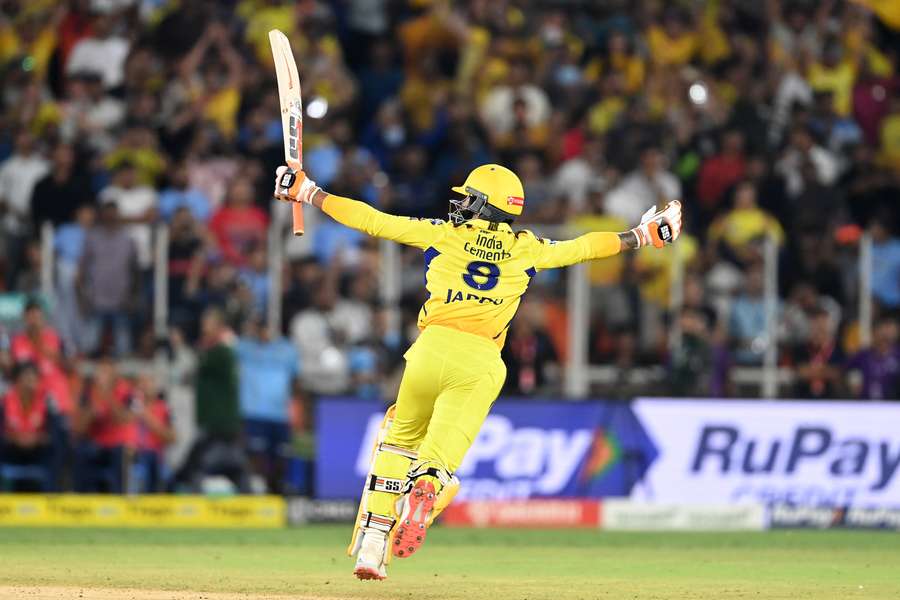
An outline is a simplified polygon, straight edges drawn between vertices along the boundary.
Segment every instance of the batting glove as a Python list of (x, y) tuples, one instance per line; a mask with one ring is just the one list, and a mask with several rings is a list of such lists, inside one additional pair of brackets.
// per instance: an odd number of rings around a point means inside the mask
[(310, 204), (317, 193), (323, 190), (301, 170), (295, 170), (285, 166), (279, 166), (276, 171), (276, 179), (275, 184), (274, 197), (280, 200), (294, 202), (300, 202)]
[(647, 210), (642, 217), (640, 224), (632, 230), (637, 238), (639, 248), (651, 244), (657, 248), (661, 248), (665, 245), (673, 243), (680, 235), (682, 227), (682, 210), (680, 201), (676, 200), (668, 203), (663, 210), (655, 211), (655, 205)]

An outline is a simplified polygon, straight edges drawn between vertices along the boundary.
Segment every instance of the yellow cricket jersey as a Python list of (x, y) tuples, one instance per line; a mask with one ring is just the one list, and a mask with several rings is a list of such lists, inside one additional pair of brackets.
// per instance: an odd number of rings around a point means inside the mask
[(538, 271), (614, 255), (620, 252), (621, 245), (617, 232), (592, 232), (571, 240), (557, 242), (537, 237), (530, 231), (513, 231), (507, 224), (493, 224), (483, 220), (473, 220), (458, 226), (439, 220), (416, 219), (385, 214), (363, 203), (338, 196), (328, 195), (323, 204), (323, 211), (340, 223), (368, 234), (419, 248), (424, 251), (425, 281), (428, 297), (419, 314), (418, 325), (421, 331), (430, 325), (437, 325), (478, 335), (490, 339), (501, 349), (504, 344), (508, 327), (531, 280)]

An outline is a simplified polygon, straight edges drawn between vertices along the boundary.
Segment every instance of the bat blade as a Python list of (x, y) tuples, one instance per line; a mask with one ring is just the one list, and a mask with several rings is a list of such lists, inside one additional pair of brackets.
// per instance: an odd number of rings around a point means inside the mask
[[(288, 38), (280, 30), (270, 30), (269, 39), (275, 66), (279, 94), (284, 142), (285, 163), (294, 170), (302, 170), (302, 140), (303, 118), (301, 89), (298, 71)], [(302, 207), (298, 202), (292, 205), (292, 228), (294, 235), (303, 235), (304, 227)]]

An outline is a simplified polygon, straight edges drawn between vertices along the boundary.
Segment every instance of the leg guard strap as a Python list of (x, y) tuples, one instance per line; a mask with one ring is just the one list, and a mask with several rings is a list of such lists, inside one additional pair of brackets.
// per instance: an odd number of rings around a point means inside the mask
[(362, 528), (370, 528), (382, 531), (387, 534), (391, 531), (396, 520), (394, 518), (369, 512), (364, 512), (360, 518), (359, 525)]
[[(367, 529), (373, 529), (384, 533), (386, 541), (390, 539), (392, 530), (396, 521), (394, 518), (365, 511), (360, 511), (359, 516), (354, 524), (352, 539), (347, 551), (348, 555), (351, 556), (358, 554), (362, 546), (364, 536)], [(390, 554), (386, 552), (385, 561), (389, 562), (390, 558)]]
[[(402, 493), (408, 480), (383, 476), (370, 472), (364, 491), (364, 501), (366, 492), (383, 492), (398, 495)], [(401, 456), (414, 461), (418, 455), (416, 451), (381, 442), (377, 444), (374, 453), (376, 457), (378, 453), (384, 452)], [(374, 458), (371, 465), (374, 467)]]
[(431, 476), (438, 480), (442, 487), (449, 485), (455, 476), (452, 473), (440, 467), (430, 466), (426, 463), (414, 464), (411, 467), (407, 475), (407, 479), (402, 493), (408, 493), (414, 486), (417, 479), (423, 476)]
[(417, 451), (404, 448), (395, 445), (382, 442), (378, 446), (376, 452), (381, 452), (382, 451), (400, 455), (410, 459), (411, 460), (416, 460), (418, 456)]

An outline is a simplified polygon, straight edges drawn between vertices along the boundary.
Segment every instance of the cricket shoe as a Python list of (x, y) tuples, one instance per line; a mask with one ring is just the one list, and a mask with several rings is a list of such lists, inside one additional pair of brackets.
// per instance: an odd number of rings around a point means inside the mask
[(359, 580), (383, 580), (387, 578), (385, 563), (387, 552), (387, 534), (382, 531), (370, 528), (365, 528), (362, 541), (357, 557), (354, 574)]
[(425, 540), (429, 518), (434, 506), (436, 494), (433, 482), (421, 479), (414, 486), (409, 493), (401, 499), (402, 507), (393, 538), (392, 552), (395, 557), (402, 558), (408, 557), (418, 550)]

